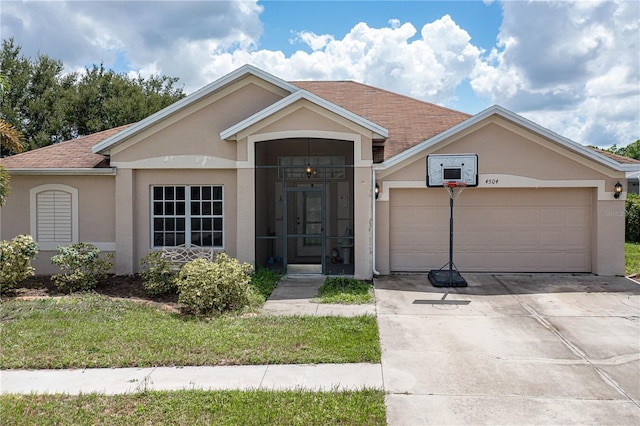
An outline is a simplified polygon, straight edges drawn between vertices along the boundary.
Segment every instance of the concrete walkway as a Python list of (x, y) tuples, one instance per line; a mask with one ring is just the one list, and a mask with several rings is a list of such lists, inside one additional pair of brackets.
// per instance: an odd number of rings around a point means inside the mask
[(64, 393), (76, 395), (82, 393), (120, 394), (154, 390), (178, 390), (182, 389), (221, 390), (233, 390), (268, 389), (273, 390), (302, 389), (318, 391), (343, 390), (358, 390), (364, 387), (375, 388), (382, 388), (381, 364), (319, 364), (317, 365), (279, 365), (196, 367), (123, 368), (113, 369), (35, 370), (5, 370), (0, 372), (0, 387), (3, 393), (25, 394), (34, 393)]
[[(51, 370), (0, 370), (0, 393), (63, 393), (74, 394), (96, 392), (106, 394), (115, 394), (153, 390), (199, 389), (207, 390), (250, 389), (268, 389), (281, 390), (288, 389), (327, 390), (357, 390), (365, 387), (383, 389), (381, 364), (320, 364), (316, 365), (287, 365), (172, 367), (141, 368)], [(375, 315), (375, 305), (325, 305), (311, 302), (326, 277), (315, 275), (290, 275), (283, 278), (263, 308), (263, 313), (269, 315), (309, 315), (354, 316), (366, 314)]]
[(372, 315), (376, 315), (376, 308), (374, 304), (354, 305), (326, 304), (314, 303), (309, 300), (317, 296), (319, 288), (325, 280), (325, 276), (319, 275), (311, 275), (299, 274), (297, 275), (287, 275), (280, 281), (263, 308), (263, 313), (274, 315), (307, 315), (330, 316), (349, 316)]

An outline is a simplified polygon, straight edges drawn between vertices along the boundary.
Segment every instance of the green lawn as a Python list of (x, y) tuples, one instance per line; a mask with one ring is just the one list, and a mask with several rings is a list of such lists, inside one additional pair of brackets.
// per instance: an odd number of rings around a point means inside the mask
[(61, 395), (4, 395), (0, 397), (0, 416), (3, 425), (34, 425), (63, 424), (86, 425), (98, 424), (121, 425), (141, 424), (204, 425), (386, 425), (386, 418), (383, 391), (365, 389), (352, 392), (252, 391), (189, 391), (159, 392), (151, 391), (143, 393), (111, 396), (91, 394), (77, 396)]
[(317, 297), (313, 299), (314, 302), (321, 303), (356, 304), (374, 303), (374, 298), (373, 283), (357, 279), (345, 277), (327, 277), (319, 289)]
[(627, 275), (640, 274), (640, 244), (632, 243), (625, 243), (625, 274)]
[(8, 300), (0, 303), (0, 369), (20, 369), (171, 366), (216, 365), (231, 365), (380, 362), (380, 352), (376, 319), (372, 315), (352, 318), (295, 316), (291, 317), (250, 316), (246, 317), (227, 315), (207, 319), (186, 316), (131, 301), (115, 300), (92, 293), (75, 297), (51, 298), (36, 301)]

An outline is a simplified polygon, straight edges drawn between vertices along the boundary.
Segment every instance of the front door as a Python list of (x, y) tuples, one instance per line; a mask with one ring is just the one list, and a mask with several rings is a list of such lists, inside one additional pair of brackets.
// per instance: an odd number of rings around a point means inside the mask
[(299, 272), (322, 273), (324, 260), (324, 245), (326, 229), (325, 222), (325, 214), (326, 208), (324, 188), (320, 188), (305, 184), (285, 189), (285, 199), (286, 205), (284, 210), (287, 216), (284, 222), (286, 227), (285, 236), (286, 246), (286, 264), (288, 272)]

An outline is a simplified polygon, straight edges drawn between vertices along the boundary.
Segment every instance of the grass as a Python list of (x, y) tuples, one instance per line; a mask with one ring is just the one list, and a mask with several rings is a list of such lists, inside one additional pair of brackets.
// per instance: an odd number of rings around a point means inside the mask
[(282, 275), (265, 268), (259, 268), (251, 276), (250, 286), (256, 293), (260, 295), (263, 300), (263, 302), (267, 300), (277, 285), (282, 276)]
[(60, 424), (99, 424), (122, 425), (136, 424), (209, 425), (260, 425), (269, 424), (292, 425), (323, 425), (332, 424), (355, 425), (386, 425), (383, 391), (364, 389), (359, 391), (341, 392), (267, 391), (185, 391), (163, 392), (150, 391), (142, 393), (110, 396), (95, 394), (86, 394), (77, 396), (63, 395), (3, 395), (0, 399), (0, 417), (3, 425)]
[(625, 275), (640, 274), (640, 244), (627, 242), (625, 245)]
[(372, 303), (374, 300), (373, 283), (352, 278), (342, 277), (328, 277), (319, 289), (318, 296), (313, 301), (321, 303), (356, 304), (361, 304)]
[(380, 351), (375, 316), (349, 317), (310, 317), (304, 316), (282, 317), (257, 316), (243, 317), (228, 315), (211, 318), (188, 317), (153, 306), (91, 294), (79, 296), (28, 301), (22, 300), (7, 300), (0, 305), (0, 369), (50, 369), (73, 368), (217, 365), (248, 365), (273, 364), (380, 362)]

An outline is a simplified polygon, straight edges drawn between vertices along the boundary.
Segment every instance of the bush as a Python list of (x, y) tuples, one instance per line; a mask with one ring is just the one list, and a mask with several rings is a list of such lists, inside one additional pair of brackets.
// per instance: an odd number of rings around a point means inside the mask
[(68, 246), (58, 247), (58, 254), (51, 258), (52, 263), (59, 266), (61, 270), (60, 274), (53, 275), (52, 278), (59, 290), (71, 292), (74, 291), (86, 291), (95, 288), (98, 283), (106, 278), (107, 274), (113, 265), (108, 261), (113, 257), (110, 253), (106, 259), (100, 257), (100, 250), (92, 244), (84, 243), (76, 243)]
[(154, 296), (162, 295), (176, 291), (177, 287), (176, 282), (176, 273), (171, 269), (172, 263), (161, 256), (161, 252), (152, 252), (140, 260), (140, 264), (143, 268), (140, 273), (143, 279), (143, 286), (145, 290), (149, 295)]
[(31, 264), (31, 260), (37, 255), (38, 248), (31, 235), (18, 235), (10, 241), (0, 241), (0, 291), (5, 292), (14, 288), (17, 284), (25, 279), (29, 276), (34, 275), (34, 269)]
[(625, 239), (629, 242), (640, 242), (640, 195), (634, 194), (627, 194), (625, 209)]
[(217, 255), (215, 262), (211, 262), (204, 259), (197, 259), (184, 265), (178, 274), (177, 283), (179, 295), (179, 301), (197, 314), (220, 313), (228, 311), (240, 310), (249, 303), (250, 295), (249, 287), (251, 266), (247, 263), (241, 264), (237, 259), (231, 258), (224, 253)]

